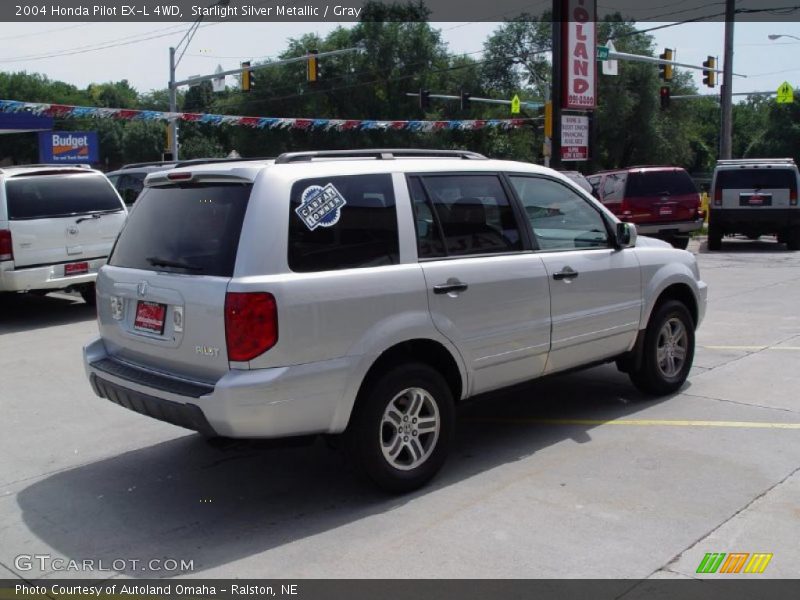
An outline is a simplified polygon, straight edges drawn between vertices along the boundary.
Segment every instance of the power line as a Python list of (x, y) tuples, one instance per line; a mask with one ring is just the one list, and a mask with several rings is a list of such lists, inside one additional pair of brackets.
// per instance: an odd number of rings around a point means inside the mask
[(88, 22), (86, 23), (80, 23), (62, 27), (54, 28), (37, 32), (5, 36), (0, 37), (0, 41), (23, 38), (25, 38), (43, 35), (61, 31), (84, 27), (90, 25), (97, 24)]

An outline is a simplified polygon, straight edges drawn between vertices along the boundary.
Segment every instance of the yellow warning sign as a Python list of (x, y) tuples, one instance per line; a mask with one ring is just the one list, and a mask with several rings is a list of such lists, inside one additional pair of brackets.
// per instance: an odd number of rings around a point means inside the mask
[(777, 89), (777, 103), (792, 103), (794, 98), (794, 93), (792, 85), (787, 82), (783, 82)]
[(521, 104), (520, 99), (518, 95), (515, 95), (511, 100), (511, 114), (519, 114), (520, 112)]

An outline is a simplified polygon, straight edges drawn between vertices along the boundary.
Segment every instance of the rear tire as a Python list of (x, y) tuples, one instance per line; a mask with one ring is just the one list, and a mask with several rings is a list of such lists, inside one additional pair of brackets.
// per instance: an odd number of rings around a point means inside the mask
[(677, 236), (670, 239), (669, 241), (674, 248), (681, 249), (685, 250), (688, 246), (689, 242), (689, 236)]
[(684, 384), (692, 365), (695, 346), (694, 324), (691, 316), (685, 305), (678, 301), (670, 300), (656, 307), (645, 331), (645, 338), (642, 350), (642, 358), (640, 366), (629, 373), (632, 382), (641, 391), (649, 395), (662, 396), (675, 392)]
[(96, 306), (96, 295), (95, 284), (91, 283), (83, 286), (78, 290), (81, 296), (88, 306)]
[(800, 250), (800, 229), (796, 229), (787, 233), (785, 240), (786, 246), (789, 251), (796, 251)]
[(709, 222), (708, 231), (708, 236), (707, 247), (709, 251), (719, 251), (721, 248), (722, 236), (722, 232), (719, 227), (711, 222)]
[(452, 394), (442, 375), (431, 367), (420, 363), (407, 363), (390, 370), (362, 390), (345, 434), (351, 459), (380, 489), (395, 493), (403, 493), (415, 490), (427, 483), (442, 467), (451, 446), (454, 428), (455, 412)]

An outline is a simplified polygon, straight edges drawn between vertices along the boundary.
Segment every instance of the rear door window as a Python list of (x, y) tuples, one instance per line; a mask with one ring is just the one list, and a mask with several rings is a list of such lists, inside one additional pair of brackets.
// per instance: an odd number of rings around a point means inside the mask
[(122, 211), (123, 206), (110, 182), (103, 176), (92, 174), (50, 174), (18, 176), (8, 179), (6, 183), (6, 192), (9, 220), (19, 220), (66, 217), (83, 214)]
[(747, 190), (770, 189), (783, 189), (796, 190), (796, 175), (793, 169), (749, 169), (721, 170), (717, 172), (716, 187), (724, 189), (743, 189)]
[(631, 172), (628, 176), (627, 190), (625, 195), (630, 198), (639, 197), (656, 197), (698, 194), (697, 187), (685, 171), (679, 171), (657, 171)]
[(145, 188), (120, 235), (108, 263), (114, 266), (190, 274), (232, 277), (233, 271), (244, 216), (252, 184), (221, 184), (215, 183)]
[[(507, 195), (497, 175), (464, 175), (427, 176), (412, 178), (411, 188), (416, 214), (419, 258), (431, 258), (442, 255), (442, 248), (447, 256), (470, 255), (518, 251), (522, 249), (521, 234)], [(420, 224), (429, 222), (430, 226), (421, 228)], [(443, 236), (444, 244), (440, 243)]]
[(295, 183), (292, 188), (289, 222), (288, 263), (291, 270), (298, 272), (310, 272), (370, 267), (395, 264), (399, 263), (399, 241), (395, 200), (391, 174), (371, 174), (365, 175), (305, 179)]

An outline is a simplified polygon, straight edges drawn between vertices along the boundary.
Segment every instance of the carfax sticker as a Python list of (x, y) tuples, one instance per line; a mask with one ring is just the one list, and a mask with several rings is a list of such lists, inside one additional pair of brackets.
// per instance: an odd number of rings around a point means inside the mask
[(312, 231), (318, 227), (331, 227), (339, 221), (342, 207), (346, 206), (346, 201), (342, 194), (330, 183), (322, 187), (317, 185), (306, 188), (301, 195), (301, 204), (295, 210), (296, 214), (301, 218), (308, 229)]

